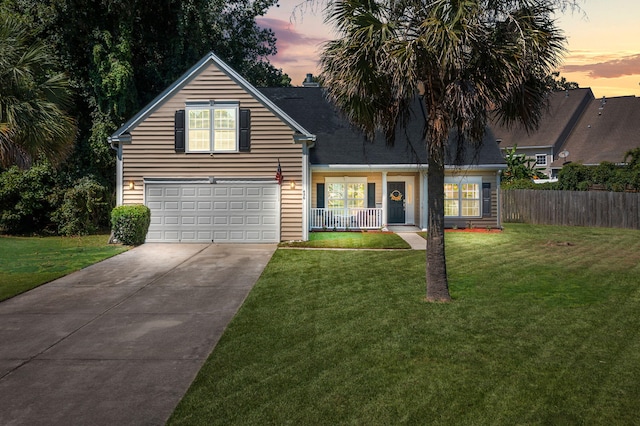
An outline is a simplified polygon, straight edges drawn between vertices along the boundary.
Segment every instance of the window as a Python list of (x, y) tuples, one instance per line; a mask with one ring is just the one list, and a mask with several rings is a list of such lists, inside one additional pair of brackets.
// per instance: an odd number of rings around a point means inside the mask
[(187, 133), (187, 152), (234, 152), (238, 151), (238, 114), (239, 108), (238, 103), (230, 102), (218, 102), (211, 101), (207, 102), (193, 102), (187, 104)]
[(546, 154), (536, 154), (536, 165), (539, 166), (546, 166), (547, 164), (547, 158)]
[(466, 178), (464, 179), (445, 179), (444, 192), (445, 192), (444, 203), (445, 217), (481, 217), (481, 185), (482, 183), (480, 178)]
[(339, 178), (326, 178), (325, 182), (326, 194), (326, 207), (331, 209), (348, 208), (363, 208), (367, 207), (367, 185), (366, 178), (356, 178), (343, 177)]

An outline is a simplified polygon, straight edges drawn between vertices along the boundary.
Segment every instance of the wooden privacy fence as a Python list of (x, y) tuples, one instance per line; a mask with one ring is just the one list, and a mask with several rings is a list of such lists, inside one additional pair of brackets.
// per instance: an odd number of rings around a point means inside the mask
[(585, 191), (515, 190), (501, 190), (502, 208), (502, 221), (519, 223), (618, 228), (640, 229), (640, 193)]

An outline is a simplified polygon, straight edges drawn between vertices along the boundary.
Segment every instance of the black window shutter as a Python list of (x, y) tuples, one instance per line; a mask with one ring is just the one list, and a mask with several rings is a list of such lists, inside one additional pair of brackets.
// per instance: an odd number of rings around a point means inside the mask
[(185, 152), (185, 110), (177, 110), (175, 113), (175, 127), (174, 125), (175, 133), (175, 152)]
[(491, 217), (491, 183), (482, 183), (482, 217)]
[(367, 186), (367, 207), (370, 208), (374, 208), (376, 207), (375, 202), (375, 183), (368, 183)]
[(323, 183), (317, 183), (316, 188), (317, 196), (317, 200), (316, 207), (319, 208), (325, 208), (325, 184)]
[(250, 152), (250, 146), (251, 142), (250, 133), (250, 109), (240, 109), (240, 125), (239, 129), (240, 133), (239, 144), (239, 152)]

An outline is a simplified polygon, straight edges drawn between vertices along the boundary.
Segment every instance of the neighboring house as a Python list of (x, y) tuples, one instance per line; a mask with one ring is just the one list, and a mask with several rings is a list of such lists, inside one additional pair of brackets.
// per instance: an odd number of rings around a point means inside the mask
[(550, 165), (556, 174), (566, 161), (588, 165), (597, 165), (604, 161), (619, 164), (623, 162), (625, 153), (640, 146), (640, 99), (633, 96), (626, 96), (622, 97), (606, 98), (592, 100), (585, 109), (574, 129), (562, 148), (568, 155), (564, 158), (558, 158)]
[[(542, 117), (537, 130), (529, 133), (521, 126), (516, 125), (509, 128), (493, 122), (492, 129), (503, 152), (516, 146), (516, 154), (520, 154), (535, 161), (536, 167), (540, 168), (549, 177), (553, 176), (552, 164), (559, 158), (558, 154), (563, 150), (568, 138), (586, 109), (594, 100), (594, 96), (590, 88), (583, 88), (551, 93), (549, 99), (549, 107)], [(560, 157), (560, 162), (564, 161)]]
[[(117, 152), (117, 205), (143, 203), (151, 209), (152, 220), (147, 237), (147, 242), (276, 242), (284, 240), (307, 240), (309, 230), (330, 229), (378, 229), (391, 224), (426, 226), (426, 161), (421, 140), (420, 111), (406, 129), (399, 129), (395, 147), (387, 148), (383, 140), (369, 145), (360, 132), (353, 129), (327, 101), (320, 87), (257, 89), (213, 54), (209, 54), (112, 135), (108, 141)], [(506, 167), (493, 136), (489, 130), (479, 149), (468, 148), (460, 157), (460, 166), (448, 166), (445, 187), (446, 226), (499, 226), (499, 172)], [(458, 138), (451, 136), (451, 150), (456, 151)]]

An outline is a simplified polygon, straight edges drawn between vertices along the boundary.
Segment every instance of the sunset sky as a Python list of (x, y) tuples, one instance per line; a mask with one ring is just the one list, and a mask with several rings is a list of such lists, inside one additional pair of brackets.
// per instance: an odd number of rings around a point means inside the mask
[[(584, 0), (581, 4), (582, 12), (567, 12), (558, 17), (558, 26), (566, 33), (568, 51), (560, 74), (568, 80), (578, 82), (581, 87), (591, 87), (596, 97), (633, 95), (640, 96), (640, 0)], [(278, 55), (269, 59), (275, 67), (281, 68), (291, 77), (293, 85), (301, 85), (306, 73), (319, 74), (317, 63), (322, 44), (334, 36), (333, 30), (323, 23), (323, 12), (319, 7), (310, 8), (299, 0), (279, 0), (279, 7), (273, 7), (264, 17), (258, 18), (258, 25), (273, 28), (277, 38)]]

